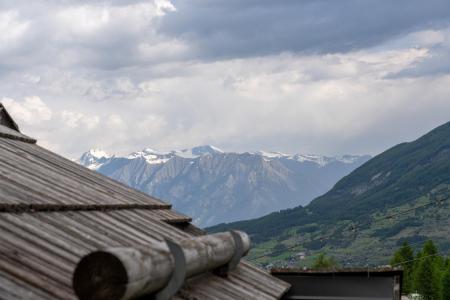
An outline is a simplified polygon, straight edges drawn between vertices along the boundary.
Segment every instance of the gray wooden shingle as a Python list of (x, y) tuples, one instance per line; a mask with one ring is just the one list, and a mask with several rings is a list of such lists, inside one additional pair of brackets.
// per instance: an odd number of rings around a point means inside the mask
[[(26, 140), (1, 134), (2, 126), (0, 124), (0, 299), (75, 299), (72, 287), (72, 274), (76, 264), (82, 256), (95, 249), (116, 246), (132, 247), (147, 244), (169, 238), (174, 240), (202, 234), (201, 230), (189, 223), (192, 219), (170, 209), (170, 205), (160, 200), (142, 193), (79, 165)], [(210, 273), (188, 280), (175, 299), (276, 299), (281, 297), (288, 288), (288, 284), (243, 261), (227, 278), (219, 277)]]

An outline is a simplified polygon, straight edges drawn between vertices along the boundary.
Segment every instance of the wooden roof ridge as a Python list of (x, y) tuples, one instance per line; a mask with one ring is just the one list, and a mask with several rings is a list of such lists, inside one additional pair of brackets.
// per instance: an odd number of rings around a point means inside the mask
[(0, 138), (4, 138), (8, 139), (17, 140), (28, 143), (35, 144), (37, 140), (21, 133), (17, 124), (0, 101)]
[[(85, 167), (37, 145), (35, 140), (20, 134), (6, 116), (0, 124), (0, 298), (15, 300), (31, 299), (36, 300), (76, 299), (73, 287), (73, 275), (77, 262), (88, 253), (99, 249), (114, 248), (146, 247), (165, 240), (177, 241), (206, 234), (192, 223), (192, 218), (173, 210), (170, 204)], [(281, 298), (290, 285), (242, 260), (227, 278), (208, 272), (189, 279), (173, 299), (202, 299), (273, 300)]]
[(121, 204), (42, 204), (10, 203), (0, 203), (0, 213), (16, 213), (49, 212), (76, 211), (103, 211), (116, 210), (139, 209), (146, 210), (165, 209), (170, 210), (173, 206), (170, 204), (143, 204), (139, 203)]
[(1, 102), (0, 103), (0, 125), (2, 125), (20, 133), (20, 132), (19, 128), (17, 124), (8, 112)]
[(4, 138), (9, 139), (16, 140), (32, 144), (36, 144), (37, 140), (33, 138), (23, 134), (7, 126), (3, 125), (0, 122), (0, 138)]

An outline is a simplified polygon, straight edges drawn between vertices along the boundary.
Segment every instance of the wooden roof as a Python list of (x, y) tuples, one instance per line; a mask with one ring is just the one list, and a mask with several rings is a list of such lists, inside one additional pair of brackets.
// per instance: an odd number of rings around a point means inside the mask
[(19, 131), (19, 127), (18, 126), (1, 103), (0, 104), (0, 125), (2, 125), (8, 128), (12, 129), (16, 131)]
[[(122, 246), (126, 247), (144, 245), (167, 238), (178, 239), (203, 234), (201, 230), (190, 224), (191, 218), (171, 210), (171, 205), (135, 190), (53, 153), (37, 145), (35, 141), (8, 127), (0, 124), (0, 298), (13, 299), (76, 299), (72, 287), (72, 275), (76, 264), (82, 256), (96, 249), (108, 247)], [(276, 299), (281, 297), (288, 288), (288, 284), (245, 262), (241, 262), (236, 270), (226, 278), (207, 273), (187, 281), (175, 299)]]

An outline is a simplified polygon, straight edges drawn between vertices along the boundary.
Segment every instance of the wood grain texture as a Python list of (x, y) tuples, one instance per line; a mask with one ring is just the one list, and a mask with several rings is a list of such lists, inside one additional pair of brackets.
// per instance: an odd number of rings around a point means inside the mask
[[(139, 247), (162, 241), (166, 238), (177, 241), (195, 236), (204, 235), (203, 231), (190, 224), (191, 218), (170, 209), (170, 204), (137, 191), (42, 148), (38, 145), (0, 137), (0, 299), (76, 299), (72, 286), (72, 276), (77, 262), (86, 254), (97, 249), (116, 247)], [(225, 278), (206, 273), (189, 280), (175, 298), (180, 299), (276, 299), (281, 297), (288, 287), (287, 283), (281, 281), (245, 262), (241, 262), (236, 269)]]

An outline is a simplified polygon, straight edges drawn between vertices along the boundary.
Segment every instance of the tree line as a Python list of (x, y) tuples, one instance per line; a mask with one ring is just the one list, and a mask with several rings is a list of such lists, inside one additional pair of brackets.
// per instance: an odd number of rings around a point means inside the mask
[(403, 294), (412, 294), (416, 293), (420, 295), (420, 299), (427, 300), (450, 300), (450, 257), (440, 255), (437, 248), (430, 239), (423, 246), (416, 254), (408, 242), (404, 242), (402, 246), (395, 252), (391, 260), (391, 266), (400, 266), (404, 269), (403, 280)]

